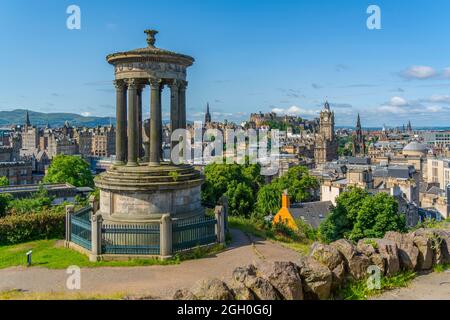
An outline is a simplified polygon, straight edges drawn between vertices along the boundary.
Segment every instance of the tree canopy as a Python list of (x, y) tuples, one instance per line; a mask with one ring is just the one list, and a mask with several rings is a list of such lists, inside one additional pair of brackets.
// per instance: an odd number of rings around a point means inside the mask
[(261, 167), (257, 164), (248, 164), (243, 165), (235, 164), (226, 164), (210, 163), (205, 168), (205, 182), (202, 187), (202, 202), (207, 206), (214, 206), (223, 195), (227, 195), (230, 213), (236, 215), (250, 216), (253, 210), (255, 200), (254, 199), (256, 194), (263, 182), (263, 178), (260, 174)]
[(75, 156), (63, 155), (58, 155), (54, 157), (46, 175), (43, 180), (44, 183), (68, 183), (74, 186), (78, 187), (82, 187), (86, 186), (93, 187), (94, 185), (93, 176), (90, 170), (88, 163), (79, 157)]
[(281, 195), (283, 191), (287, 189), (292, 202), (307, 202), (313, 200), (314, 191), (320, 186), (316, 178), (310, 175), (307, 168), (302, 166), (296, 166), (289, 169), (288, 172), (281, 177), (273, 180), (269, 185), (266, 185), (259, 190), (257, 197), (255, 213), (260, 217), (272, 214), (273, 215), (277, 213), (281, 207)]
[(375, 195), (371, 195), (366, 191), (360, 188), (354, 187), (343, 193), (336, 199), (336, 207), (332, 210), (330, 214), (321, 224), (319, 228), (319, 232), (321, 239), (327, 242), (335, 241), (340, 238), (347, 238), (355, 241), (367, 237), (383, 237), (387, 231), (405, 231), (406, 227), (406, 222), (405, 215), (398, 212), (398, 204), (393, 197), (385, 193), (379, 193)]

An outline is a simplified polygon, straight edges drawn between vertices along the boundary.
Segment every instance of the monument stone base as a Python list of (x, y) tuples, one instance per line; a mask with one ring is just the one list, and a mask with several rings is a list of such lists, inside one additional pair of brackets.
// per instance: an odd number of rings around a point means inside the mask
[(138, 166), (113, 166), (95, 179), (96, 186), (100, 188), (100, 208), (98, 213), (103, 217), (104, 224), (144, 224), (159, 223), (163, 215), (169, 215), (173, 220), (185, 219), (204, 215), (204, 209), (201, 205), (201, 185), (203, 180), (199, 172), (189, 165), (181, 165), (177, 166), (166, 163), (156, 166), (149, 166), (145, 163)]

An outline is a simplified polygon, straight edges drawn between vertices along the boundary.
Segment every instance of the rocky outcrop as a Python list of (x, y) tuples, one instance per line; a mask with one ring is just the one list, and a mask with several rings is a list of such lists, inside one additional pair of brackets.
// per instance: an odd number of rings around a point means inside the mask
[(370, 264), (370, 260), (367, 256), (363, 254), (358, 252), (353, 244), (348, 240), (344, 239), (340, 239), (330, 244), (339, 251), (342, 256), (345, 263), (346, 270), (349, 274), (354, 280), (359, 280), (365, 278), (367, 275), (367, 269)]
[(279, 300), (280, 298), (276, 290), (272, 284), (267, 280), (261, 277), (256, 274), (256, 267), (253, 265), (248, 265), (250, 266), (236, 268), (233, 272), (233, 280), (244, 285), (247, 288), (253, 293), (256, 299), (261, 300)]
[(329, 298), (331, 294), (332, 274), (330, 270), (324, 265), (311, 257), (306, 257), (299, 260), (299, 269), (301, 278), (304, 283), (304, 292), (305, 298), (310, 299), (319, 299), (321, 300)]
[(448, 264), (450, 264), (450, 231), (441, 229), (433, 229), (434, 234), (440, 239), (440, 245), (441, 263)]
[(173, 299), (176, 300), (195, 300), (199, 299), (189, 290), (185, 289), (178, 289), (174, 294)]
[(391, 231), (386, 233), (384, 238), (395, 242), (397, 246), (400, 265), (400, 268), (404, 270), (415, 270), (418, 264), (419, 250), (414, 244), (414, 237), (409, 234), (404, 234), (397, 232)]
[(368, 238), (359, 240), (357, 246), (357, 250), (365, 255), (369, 257), (371, 264), (378, 266), (383, 274), (390, 276), (394, 275), (400, 271), (400, 266), (398, 250), (396, 243), (394, 241), (387, 239), (374, 239)]
[(337, 240), (329, 245), (316, 242), (312, 246), (309, 256), (300, 258), (297, 263), (286, 261), (262, 261), (256, 265), (250, 265), (236, 268), (232, 274), (232, 280), (229, 284), (217, 279), (199, 281), (190, 289), (181, 289), (176, 291), (173, 298), (179, 300), (209, 299), (220, 300), (276, 300), (280, 299), (295, 300), (328, 299), (344, 284), (346, 279), (361, 280), (368, 276), (369, 267), (373, 265), (378, 266), (384, 275), (393, 275), (402, 269), (422, 271), (431, 269), (435, 264), (450, 263), (450, 231), (443, 229), (433, 229), (429, 228), (416, 230), (407, 234), (403, 234), (396, 232), (388, 232), (383, 239), (361, 239), (356, 246), (350, 241), (343, 239)]
[(333, 291), (340, 287), (344, 283), (345, 277), (345, 267), (343, 259), (340, 253), (336, 248), (329, 245), (324, 244), (316, 242), (311, 246), (311, 251), (310, 256), (319, 262), (325, 265), (332, 273), (332, 289)]
[(257, 274), (259, 274), (264, 278), (269, 281), (272, 285), (278, 292), (281, 297), (286, 300), (303, 300), (303, 296), (302, 281), (299, 274), (298, 266), (291, 262), (279, 261), (274, 262), (268, 262), (260, 263), (257, 268)]
[(241, 283), (240, 282), (232, 281), (229, 287), (231, 290), (236, 301), (237, 300), (255, 300), (255, 296), (251, 290), (246, 287)]
[(234, 298), (232, 292), (224, 282), (218, 279), (211, 279), (207, 280), (201, 280), (197, 282), (194, 286), (192, 290), (192, 294), (200, 300), (233, 300)]
[(418, 248), (419, 252), (417, 265), (416, 270), (427, 270), (431, 269), (433, 265), (434, 256), (433, 247), (433, 241), (434, 240), (430, 239), (430, 234), (426, 232), (422, 231), (424, 229), (420, 229), (415, 231), (410, 234), (413, 238), (414, 245)]

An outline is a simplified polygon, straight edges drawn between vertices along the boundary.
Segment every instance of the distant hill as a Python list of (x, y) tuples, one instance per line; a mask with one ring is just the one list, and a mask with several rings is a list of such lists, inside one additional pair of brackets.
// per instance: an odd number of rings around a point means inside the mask
[[(44, 113), (32, 111), (29, 111), (30, 123), (39, 127), (45, 127), (49, 123), (51, 127), (62, 127), (67, 120), (71, 126), (84, 126), (91, 127), (107, 125), (111, 123), (114, 125), (116, 121), (114, 117), (100, 117), (88, 116), (86, 117), (78, 114), (70, 113)], [(26, 109), (17, 109), (12, 111), (0, 111), (0, 126), (19, 125), (25, 124), (26, 118)]]

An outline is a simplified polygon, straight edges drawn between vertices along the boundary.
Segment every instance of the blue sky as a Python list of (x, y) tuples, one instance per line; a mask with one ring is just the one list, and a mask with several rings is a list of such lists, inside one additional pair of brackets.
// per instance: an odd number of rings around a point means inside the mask
[[(413, 126), (450, 126), (450, 18), (450, 0), (398, 0), (394, 1), (334, 0), (238, 0), (105, 1), (51, 0), (40, 1), (6, 0), (0, 4), (0, 71), (0, 111), (21, 108), (46, 112), (72, 112), (103, 116), (114, 116), (113, 68), (104, 61), (106, 54), (146, 46), (144, 29), (151, 28), (159, 30), (156, 46), (191, 55), (197, 60), (188, 73), (189, 87), (187, 93), (188, 118), (194, 120), (202, 118), (206, 102), (210, 103), (213, 119), (239, 121), (248, 118), (249, 113), (259, 111), (297, 114), (309, 118), (314, 117), (325, 99), (330, 100), (338, 125), (354, 125), (357, 112), (361, 113), (363, 126), (400, 125), (411, 119)], [(372, 3), (381, 8), (381, 30), (369, 30), (366, 26), (367, 8)], [(81, 30), (68, 30), (66, 9), (71, 3), (81, 7)], [(168, 92), (164, 92), (163, 104), (164, 112), (168, 111)], [(146, 91), (144, 98), (149, 106), (149, 99)]]

